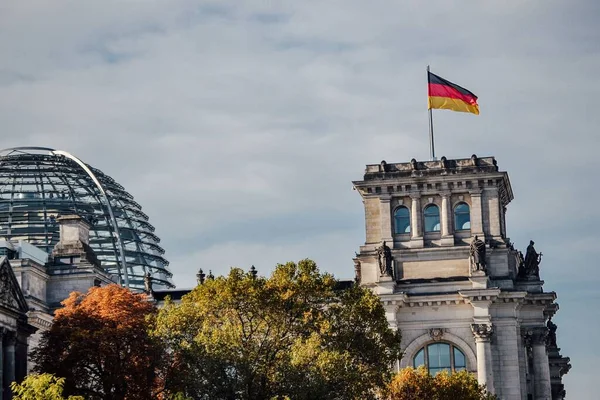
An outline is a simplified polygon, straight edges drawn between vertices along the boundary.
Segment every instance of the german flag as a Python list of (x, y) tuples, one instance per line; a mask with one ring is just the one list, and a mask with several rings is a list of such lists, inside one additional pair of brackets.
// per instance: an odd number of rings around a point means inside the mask
[(479, 115), (479, 108), (477, 102), (477, 96), (471, 92), (428, 71), (428, 109), (447, 109), (460, 112), (467, 112)]

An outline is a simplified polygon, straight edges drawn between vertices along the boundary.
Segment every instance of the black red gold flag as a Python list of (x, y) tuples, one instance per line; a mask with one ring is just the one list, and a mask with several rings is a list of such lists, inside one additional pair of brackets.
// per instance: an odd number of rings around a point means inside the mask
[(479, 115), (479, 107), (477, 103), (477, 96), (468, 90), (463, 88), (428, 71), (428, 109), (446, 109), (461, 112), (467, 112)]

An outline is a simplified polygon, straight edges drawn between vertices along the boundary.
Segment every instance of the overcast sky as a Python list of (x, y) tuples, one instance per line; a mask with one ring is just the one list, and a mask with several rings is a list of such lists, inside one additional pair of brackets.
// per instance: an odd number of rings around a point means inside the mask
[(351, 190), (351, 180), (361, 180), (365, 164), (428, 159), (425, 67), (479, 95), (481, 115), (434, 111), (437, 153), (450, 158), (495, 155), (501, 169), (509, 172), (515, 197), (508, 210), (508, 235), (523, 251), (531, 238), (545, 255), (540, 269), (546, 290), (556, 290), (561, 308), (557, 316), (559, 344), (574, 366), (565, 379), (568, 399), (597, 399), (598, 337), (600, 330), (600, 302), (598, 177), (600, 70), (600, 1), (453, 1), (307, 0), (285, 1), (85, 0), (7, 0), (0, 2), (0, 101), (1, 147), (35, 145), (67, 150), (121, 182), (149, 215), (169, 259), (178, 287), (192, 287), (198, 267), (223, 275), (232, 266), (248, 268), (253, 264), (266, 275), (277, 263), (309, 257), (343, 280), (353, 277), (352, 257), (364, 240), (364, 215), (360, 196)]

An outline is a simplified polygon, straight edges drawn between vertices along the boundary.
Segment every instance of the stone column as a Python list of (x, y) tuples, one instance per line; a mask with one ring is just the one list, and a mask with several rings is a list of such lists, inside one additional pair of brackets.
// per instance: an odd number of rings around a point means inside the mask
[(454, 231), (452, 221), (450, 199), (450, 192), (441, 192), (440, 194), (442, 199), (441, 216), (441, 246), (454, 246), (454, 238), (453, 233)]
[(12, 397), (10, 389), (10, 384), (15, 381), (15, 355), (16, 333), (12, 331), (8, 331), (4, 336), (3, 344), (4, 344), (3, 350), (4, 350), (3, 368), (4, 382), (4, 394), (3, 399), (11, 399)]
[(479, 384), (486, 385), (488, 392), (495, 393), (491, 354), (491, 346), (490, 342), (493, 331), (493, 327), (491, 323), (484, 323), (482, 324), (472, 324), (471, 327), (473, 334), (475, 338), (477, 354), (477, 371)]
[(3, 380), (4, 376), (4, 370), (3, 365), (4, 361), (4, 357), (3, 353), (4, 343), (3, 338), (6, 331), (4, 328), (0, 328), (0, 400), (4, 399), (4, 384)]
[(482, 190), (470, 190), (471, 202), (471, 232), (473, 236), (477, 235), (481, 237), (481, 239), (485, 241), (485, 237), (483, 231), (483, 213), (481, 197), (482, 197)]
[(549, 363), (546, 346), (546, 342), (548, 331), (546, 327), (536, 327), (534, 328), (527, 328), (524, 334), (526, 345), (533, 359), (534, 400), (552, 400)]
[(422, 221), (421, 210), (420, 193), (414, 193), (410, 195), (411, 200), (411, 247), (418, 248), (423, 246), (423, 236)]
[(392, 249), (393, 247), (393, 234), (392, 232), (393, 226), (391, 214), (391, 195), (383, 195), (379, 198), (380, 202), (380, 207), (381, 229), (381, 236), (382, 240), (387, 242)]
[(500, 204), (498, 194), (497, 192), (492, 194), (488, 191), (487, 193), (491, 195), (488, 202), (489, 212), (489, 221), (490, 235), (497, 240), (501, 238), (502, 233), (501, 232)]

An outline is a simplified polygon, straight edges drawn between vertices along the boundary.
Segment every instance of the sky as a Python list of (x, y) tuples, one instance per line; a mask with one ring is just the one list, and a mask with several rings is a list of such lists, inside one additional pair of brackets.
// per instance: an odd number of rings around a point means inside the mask
[(600, 330), (600, 247), (597, 167), (600, 85), (600, 2), (543, 0), (474, 2), (441, 0), (417, 1), (345, 0), (262, 1), (114, 0), (0, 1), (0, 119), (2, 147), (45, 146), (68, 151), (119, 181), (136, 199), (155, 226), (178, 287), (193, 287), (198, 268), (225, 275), (232, 265), (246, 269), (253, 265), (265, 275), (278, 263), (310, 257), (341, 280), (353, 278), (353, 255), (364, 242), (364, 212), (360, 197), (350, 182), (362, 179), (365, 164), (429, 159), (425, 67), (479, 95), (481, 116), (434, 110), (436, 152), (449, 158), (495, 155), (501, 170), (508, 171), (515, 197), (506, 214), (509, 238), (523, 251), (531, 238), (544, 256), (540, 269), (546, 290), (558, 292), (558, 340), (563, 354), (571, 357), (572, 370), (564, 379), (569, 399), (593, 399), (600, 354), (596, 336)]

